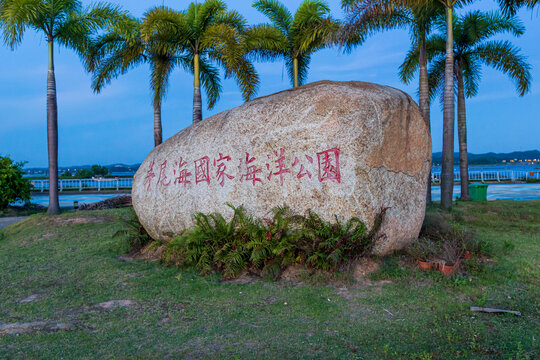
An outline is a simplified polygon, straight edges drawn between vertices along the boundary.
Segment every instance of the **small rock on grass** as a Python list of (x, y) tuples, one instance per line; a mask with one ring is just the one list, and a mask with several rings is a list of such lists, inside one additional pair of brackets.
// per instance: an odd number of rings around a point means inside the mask
[(111, 309), (121, 307), (132, 307), (136, 305), (135, 301), (129, 300), (109, 300), (111, 301), (104, 302), (97, 305), (97, 306), (102, 308), (105, 309)]
[(45, 331), (49, 332), (60, 331), (68, 331), (73, 328), (73, 324), (67, 323), (46, 322), (40, 321), (35, 321), (37, 322), (22, 323), (0, 324), (0, 335), (14, 335), (26, 333), (31, 333), (39, 331)]
[(38, 294), (32, 294), (26, 298), (19, 301), (18, 302), (22, 304), (25, 303), (29, 303), (34, 301), (40, 298), (41, 296)]

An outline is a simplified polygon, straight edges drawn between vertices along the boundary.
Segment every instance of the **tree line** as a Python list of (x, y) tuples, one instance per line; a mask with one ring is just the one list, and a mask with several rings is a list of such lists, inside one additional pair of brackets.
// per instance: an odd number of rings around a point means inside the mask
[[(441, 181), (441, 206), (448, 209), (452, 203), (453, 181), (455, 102), (457, 97), (460, 168), (463, 174), (468, 173), (465, 99), (477, 95), (483, 64), (507, 74), (515, 83), (518, 94), (522, 96), (529, 91), (531, 80), (530, 67), (521, 51), (509, 41), (495, 40), (494, 36), (504, 33), (520, 36), (526, 30), (515, 14), (520, 7), (535, 8), (539, 0), (499, 0), (500, 11), (485, 12), (475, 11), (455, 16), (454, 10), (472, 2), (461, 0), (342, 0), (341, 5), (346, 15), (343, 20), (332, 17), (328, 3), (323, 0), (303, 0), (294, 13), (278, 0), (256, 0), (251, 5), (268, 19), (268, 23), (252, 25), (237, 11), (228, 9), (224, 0), (209, 0), (191, 2), (185, 10), (177, 10), (164, 5), (151, 8), (139, 19), (115, 4), (101, 3), (84, 7), (80, 0), (0, 0), (0, 28), (5, 45), (14, 49), (21, 43), (27, 30), (38, 32), (48, 41), (47, 128), (49, 175), (49, 214), (59, 214), (58, 187), (58, 115), (54, 61), (55, 46), (63, 46), (78, 53), (85, 70), (92, 74), (92, 89), (97, 93), (119, 76), (140, 65), (149, 66), (149, 84), (154, 112), (154, 143), (157, 147), (162, 141), (162, 125), (161, 106), (167, 91), (170, 74), (179, 67), (193, 76), (193, 124), (203, 120), (201, 88), (206, 94), (208, 110), (215, 106), (222, 92), (221, 77), (235, 79), (245, 101), (256, 95), (260, 82), (254, 63), (262, 61), (284, 61), (292, 88), (296, 88), (307, 81), (311, 58), (320, 49), (334, 47), (349, 52), (380, 31), (402, 28), (410, 30), (411, 48), (399, 69), (400, 80), (409, 84), (418, 72), (419, 108), (426, 122), (430, 127), (430, 104), (438, 95), (443, 105), (443, 155)], [(468, 200), (468, 178), (462, 174), (461, 199)], [(431, 185), (428, 181), (427, 200), (431, 203)]]

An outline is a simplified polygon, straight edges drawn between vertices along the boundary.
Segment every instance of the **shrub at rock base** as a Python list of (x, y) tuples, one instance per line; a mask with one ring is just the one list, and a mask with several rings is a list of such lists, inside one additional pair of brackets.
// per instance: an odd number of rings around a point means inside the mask
[(23, 163), (15, 163), (8, 157), (0, 157), (0, 209), (4, 209), (12, 202), (20, 200), (26, 202), (30, 201), (31, 195), (30, 193), (31, 185), (28, 180), (23, 177), (22, 170)]
[(229, 222), (220, 213), (208, 214), (198, 213), (194, 215), (196, 227), (175, 238), (167, 244), (166, 261), (179, 266), (196, 266), (201, 274), (207, 274), (213, 271), (223, 272), (226, 278), (233, 278), (245, 271), (277, 278), (285, 267), (295, 264), (301, 264), (313, 269), (333, 271), (370, 252), (386, 210), (381, 211), (372, 229), (368, 231), (365, 225), (357, 218), (353, 218), (346, 222), (341, 222), (336, 218), (335, 223), (324, 222), (317, 214), (310, 212), (305, 216), (295, 214), (287, 207), (273, 209), (273, 217), (260, 220), (248, 215), (243, 208), (230, 206), (234, 214)]

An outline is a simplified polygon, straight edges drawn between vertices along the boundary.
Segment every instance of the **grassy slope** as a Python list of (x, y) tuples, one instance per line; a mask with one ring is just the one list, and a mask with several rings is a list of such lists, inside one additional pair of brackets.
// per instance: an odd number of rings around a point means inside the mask
[[(374, 285), (299, 286), (261, 281), (249, 284), (222, 283), (219, 276), (198, 277), (195, 272), (165, 267), (156, 263), (140, 261), (122, 262), (116, 257), (126, 251), (126, 244), (110, 236), (122, 225), (117, 218), (126, 214), (124, 210), (64, 214), (55, 218), (37, 214), (0, 232), (0, 279), (0, 323), (55, 321), (75, 324), (72, 331), (48, 332), (20, 335), (0, 335), (0, 358), (180, 358), (357, 358), (533, 358), (540, 350), (540, 202), (491, 202), (487, 204), (458, 204), (452, 214), (460, 222), (474, 227), (479, 235), (490, 240), (494, 246), (494, 263), (468, 277), (445, 278), (434, 272), (426, 274), (400, 266), (396, 257), (386, 259), (379, 273), (374, 276)], [(90, 312), (83, 307), (114, 299), (129, 299), (137, 302), (137, 307)], [(470, 313), (470, 305), (482, 305), (523, 311), (523, 316)], [(41, 295), (38, 300), (23, 304), (17, 302), (33, 294)], [(516, 245), (512, 251), (504, 248), (505, 241)], [(390, 278), (392, 282), (379, 282)]]

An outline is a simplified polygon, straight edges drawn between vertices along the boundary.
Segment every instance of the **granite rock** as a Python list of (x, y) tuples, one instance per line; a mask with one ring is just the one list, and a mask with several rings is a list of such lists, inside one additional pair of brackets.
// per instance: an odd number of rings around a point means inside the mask
[(354, 216), (359, 217), (369, 227), (382, 209), (388, 208), (375, 249), (376, 253), (383, 254), (401, 248), (418, 236), (425, 213), (426, 186), (431, 162), (431, 140), (429, 130), (416, 104), (406, 93), (390, 87), (361, 82), (338, 82), (322, 81), (252, 100), (239, 107), (217, 114), (183, 130), (152, 150), (135, 175), (132, 193), (133, 205), (141, 222), (152, 237), (167, 240), (194, 224), (192, 215), (197, 212), (209, 213), (216, 212), (232, 217), (232, 211), (225, 203), (244, 207), (256, 217), (267, 217), (275, 206), (287, 205), (296, 213), (306, 213), (310, 208), (326, 220), (345, 220)]

